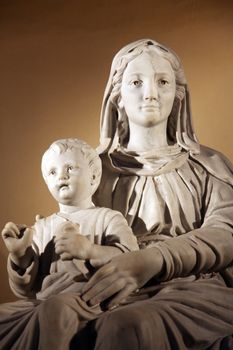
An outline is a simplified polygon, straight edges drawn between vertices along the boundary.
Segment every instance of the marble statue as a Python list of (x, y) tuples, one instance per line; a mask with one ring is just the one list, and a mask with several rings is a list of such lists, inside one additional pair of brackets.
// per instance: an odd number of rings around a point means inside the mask
[[(89, 326), (88, 331), (95, 335), (95, 345), (89, 345), (98, 350), (115, 349), (165, 350), (210, 349), (233, 349), (233, 270), (233, 188), (232, 165), (222, 154), (199, 144), (192, 125), (188, 85), (179, 59), (173, 51), (150, 39), (135, 41), (121, 49), (114, 58), (102, 105), (100, 154), (103, 165), (103, 174), (100, 186), (95, 196), (95, 204), (118, 210), (125, 216), (138, 240), (140, 250), (124, 254), (114, 258), (97, 272), (84, 287), (83, 299), (93, 305), (106, 299), (110, 300), (109, 307), (118, 306), (113, 310), (104, 314)], [(122, 306), (123, 302), (131, 297), (131, 293), (140, 288), (131, 304)]]
[[(114, 58), (102, 105), (100, 145), (98, 149), (103, 167), (101, 182), (93, 197), (96, 208), (83, 210), (99, 210), (103, 207), (115, 210), (113, 216), (119, 218), (121, 226), (110, 220), (109, 237), (119, 242), (112, 247), (98, 246), (105, 251), (101, 257), (88, 255), (89, 264), (83, 264), (82, 268), (89, 268), (88, 272), (79, 270), (86, 279), (80, 281), (77, 271), (81, 260), (76, 258), (78, 249), (72, 244), (75, 234), (83, 241), (83, 232), (95, 236), (95, 220), (100, 223), (101, 215), (93, 216), (82, 225), (79, 220), (73, 219), (73, 213), (54, 214), (62, 226), (48, 250), (43, 251), (42, 258), (53, 248), (54, 255), (49, 264), (41, 264), (42, 280), (33, 280), (37, 249), (42, 249), (36, 241), (27, 261), (11, 251), (8, 266), (11, 287), (20, 296), (34, 298), (8, 304), (1, 308), (0, 338), (4, 335), (2, 349), (19, 349), (19, 343), (26, 349), (34, 349), (31, 344), (40, 344), (42, 349), (150, 350), (233, 349), (233, 188), (232, 165), (222, 154), (199, 144), (192, 125), (189, 90), (179, 58), (173, 51), (150, 39), (143, 39), (123, 47)], [(21, 238), (21, 227), (10, 224), (11, 229), (5, 228), (3, 235), (5, 241), (11, 237), (30, 241), (31, 230), (27, 228)], [(118, 213), (122, 213), (134, 233), (139, 245), (138, 251), (128, 227)], [(41, 220), (34, 227), (46, 226), (46, 221)], [(112, 253), (112, 248), (123, 250), (123, 254)], [(105, 259), (107, 248), (111, 248), (110, 256)], [(98, 271), (90, 270), (90, 266), (98, 266)], [(62, 190), (62, 196), (66, 196), (65, 183)], [(67, 235), (70, 242), (65, 245)], [(82, 290), (77, 284), (82, 282)], [(89, 180), (96, 180), (88, 175)]]
[[(9, 278), (11, 289), (21, 300), (0, 305), (0, 349), (28, 349), (32, 350), (39, 349), (69, 349), (71, 340), (82, 326), (88, 321), (98, 317), (103, 311), (104, 305), (89, 306), (81, 297), (83, 287), (90, 277), (98, 267), (104, 265), (115, 256), (138, 248), (136, 239), (122, 214), (111, 209), (100, 207), (95, 207), (92, 201), (92, 196), (99, 185), (101, 174), (101, 162), (97, 152), (84, 142), (78, 139), (65, 139), (54, 142), (42, 157), (42, 173), (49, 190), (59, 205), (59, 212), (45, 218), (39, 218), (33, 227), (28, 227), (10, 222), (6, 224), (2, 232), (4, 242), (9, 252), (8, 265)], [(72, 312), (68, 311), (71, 306)]]

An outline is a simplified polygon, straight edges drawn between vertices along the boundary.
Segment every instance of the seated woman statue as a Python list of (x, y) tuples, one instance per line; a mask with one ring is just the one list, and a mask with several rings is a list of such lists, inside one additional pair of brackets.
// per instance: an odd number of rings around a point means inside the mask
[(104, 98), (102, 110), (100, 155), (103, 163), (103, 177), (95, 199), (97, 205), (112, 208), (123, 213), (138, 239), (140, 250), (123, 254), (100, 268), (84, 287), (83, 299), (91, 305), (107, 300), (108, 311), (95, 321), (90, 322), (88, 331), (92, 330), (95, 334), (95, 349), (101, 350), (130, 349), (152, 350), (185, 349), (233, 349), (233, 276), (231, 268), (233, 261), (233, 190), (232, 165), (223, 155), (199, 144), (192, 128), (189, 92), (183, 69), (176, 54), (159, 43), (149, 39), (134, 42), (120, 50), (114, 59)]

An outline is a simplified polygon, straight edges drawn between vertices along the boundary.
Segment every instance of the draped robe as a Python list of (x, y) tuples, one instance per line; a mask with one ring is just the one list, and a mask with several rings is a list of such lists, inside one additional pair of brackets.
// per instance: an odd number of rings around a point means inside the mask
[[(228, 161), (217, 152), (203, 147), (199, 156), (193, 156), (174, 145), (160, 151), (150, 151), (139, 154), (133, 153), (119, 147), (111, 153), (102, 154), (103, 168), (103, 178), (95, 199), (97, 203), (121, 211), (128, 221), (137, 237), (141, 249), (159, 248), (164, 260), (164, 270), (158, 279), (152, 279), (140, 292), (131, 304), (101, 317), (95, 324), (97, 334), (96, 349), (110, 349), (133, 347), (135, 349), (232, 349), (233, 319), (233, 284), (233, 201), (232, 172)], [(123, 329), (124, 329), (125, 341), (119, 341)], [(109, 332), (111, 336), (111, 341), (103, 341)]]

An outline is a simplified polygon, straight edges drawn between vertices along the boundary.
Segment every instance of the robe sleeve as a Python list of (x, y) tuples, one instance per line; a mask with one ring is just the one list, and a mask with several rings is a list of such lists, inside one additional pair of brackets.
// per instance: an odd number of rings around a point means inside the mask
[(164, 259), (164, 270), (159, 279), (163, 281), (178, 277), (182, 277), (192, 275), (197, 275), (201, 273), (205, 273), (218, 272), (233, 264), (233, 189), (230, 184), (225, 183), (211, 175), (208, 175), (205, 190), (203, 197), (202, 212), (203, 221), (201, 227), (180, 236), (172, 238), (163, 242), (159, 242), (155, 245), (160, 251)]
[(8, 274), (9, 278), (9, 284), (12, 291), (17, 297), (24, 298), (31, 298), (35, 297), (35, 293), (33, 290), (33, 286), (37, 275), (38, 267), (38, 257), (34, 253), (33, 259), (30, 265), (27, 269), (23, 270), (21, 269), (16, 265), (8, 258), (7, 267)]

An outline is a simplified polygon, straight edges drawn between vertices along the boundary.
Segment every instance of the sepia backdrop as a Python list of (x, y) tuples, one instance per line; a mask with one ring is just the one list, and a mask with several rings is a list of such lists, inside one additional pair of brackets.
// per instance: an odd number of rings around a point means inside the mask
[[(152, 38), (175, 50), (182, 60), (191, 92), (194, 126), (200, 142), (222, 152), (233, 161), (233, 113), (233, 5), (232, 0), (160, 0), (96, 0), (92, 2), (84, 0), (19, 0), (0, 0), (0, 103), (1, 133), (0, 137), (1, 167), (0, 175), (1, 195), (0, 228), (8, 221), (32, 225), (36, 214), (48, 215), (57, 210), (56, 204), (48, 192), (40, 174), (40, 159), (46, 148), (56, 139), (68, 137), (80, 137), (96, 148), (99, 138), (99, 117), (102, 98), (112, 59), (117, 50), (129, 42), (142, 38)], [(6, 267), (7, 252), (1, 240), (0, 245), (0, 302), (10, 301), (15, 299), (8, 286)]]

